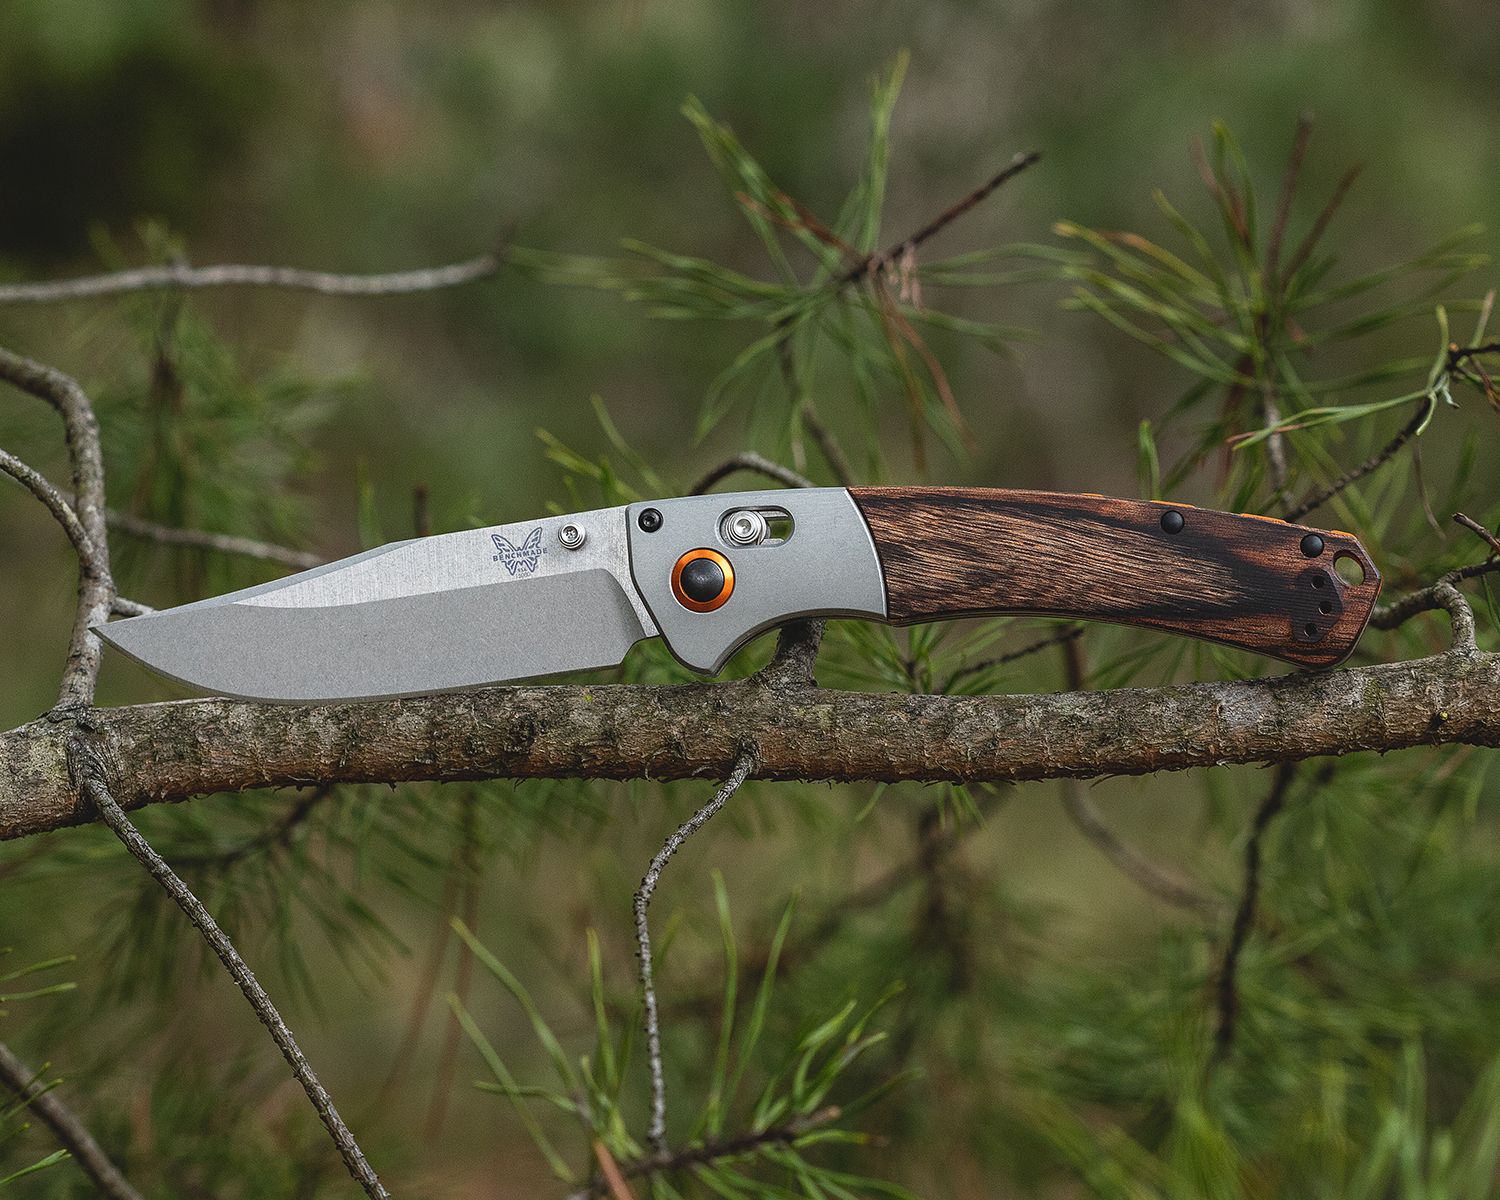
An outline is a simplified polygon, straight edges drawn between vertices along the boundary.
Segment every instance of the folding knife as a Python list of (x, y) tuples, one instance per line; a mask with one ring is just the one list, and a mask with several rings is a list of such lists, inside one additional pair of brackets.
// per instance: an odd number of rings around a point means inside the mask
[(1267, 518), (1166, 503), (1045, 492), (933, 487), (787, 489), (667, 499), (399, 542), (264, 585), (95, 628), (106, 641), (153, 670), (202, 690), (250, 699), (290, 702), (396, 697), (453, 690), (619, 664), (636, 641), (660, 635), (677, 659), (697, 672), (716, 673), (736, 649), (761, 632), (799, 617), (856, 617), (901, 625), (990, 614), (1027, 614), (1139, 625), (1249, 650), (1308, 667), (1331, 667), (1351, 653), (1379, 594), (1380, 576), (1357, 538)]

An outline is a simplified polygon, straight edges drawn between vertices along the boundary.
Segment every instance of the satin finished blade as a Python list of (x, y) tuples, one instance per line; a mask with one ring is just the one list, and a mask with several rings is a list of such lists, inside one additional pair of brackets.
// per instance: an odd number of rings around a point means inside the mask
[[(153, 670), (202, 690), (245, 699), (294, 702), (376, 699), (441, 692), (618, 664), (635, 642), (658, 632), (630, 579), (624, 507), (400, 542), (259, 587), (95, 628), (105, 640)], [(584, 530), (584, 545), (569, 551), (557, 538), (565, 524)]]

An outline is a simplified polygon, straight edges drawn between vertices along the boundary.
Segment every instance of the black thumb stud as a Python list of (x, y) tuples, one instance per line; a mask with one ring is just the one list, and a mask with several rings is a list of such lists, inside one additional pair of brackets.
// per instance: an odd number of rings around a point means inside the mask
[(705, 613), (716, 610), (728, 600), (733, 590), (735, 578), (732, 565), (724, 555), (707, 548), (699, 548), (687, 552), (680, 557), (674, 567), (671, 578), (672, 591), (676, 600), (684, 607), (694, 612)]
[(710, 558), (696, 558), (685, 566), (680, 576), (680, 585), (683, 592), (691, 599), (700, 603), (708, 603), (717, 598), (724, 588), (725, 577), (722, 568)]

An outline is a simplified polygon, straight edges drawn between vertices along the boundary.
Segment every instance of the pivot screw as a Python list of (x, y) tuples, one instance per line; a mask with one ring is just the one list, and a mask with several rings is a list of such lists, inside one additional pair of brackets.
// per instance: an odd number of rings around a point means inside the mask
[(743, 510), (731, 515), (725, 527), (726, 540), (734, 545), (743, 546), (757, 545), (763, 541), (767, 535), (768, 528), (766, 518), (760, 513), (753, 510)]
[(1170, 510), (1163, 514), (1160, 520), (1161, 527), (1167, 534), (1176, 534), (1182, 531), (1185, 525), (1185, 519), (1180, 511)]
[(1310, 558), (1316, 558), (1322, 554), (1325, 548), (1324, 538), (1315, 533), (1308, 533), (1301, 539), (1300, 548), (1303, 555)]
[(584, 545), (587, 535), (585, 530), (577, 524), (570, 523), (563, 526), (558, 533), (558, 540), (562, 547), (568, 550), (578, 550)]
[(660, 529), (663, 523), (663, 517), (659, 510), (652, 508), (646, 508), (639, 513), (638, 520), (638, 526), (643, 532), (652, 533)]

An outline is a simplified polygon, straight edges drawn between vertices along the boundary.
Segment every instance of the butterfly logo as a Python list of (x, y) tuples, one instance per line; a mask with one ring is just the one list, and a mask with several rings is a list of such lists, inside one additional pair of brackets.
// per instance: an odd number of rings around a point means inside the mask
[(519, 571), (525, 574), (531, 574), (536, 570), (543, 552), (542, 543), (542, 528), (536, 528), (528, 535), (520, 546), (515, 545), (507, 538), (499, 534), (491, 534), (497, 553), (496, 560), (501, 562), (512, 577)]

